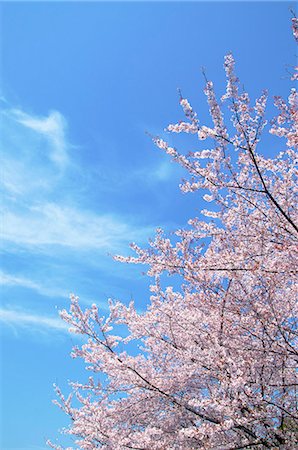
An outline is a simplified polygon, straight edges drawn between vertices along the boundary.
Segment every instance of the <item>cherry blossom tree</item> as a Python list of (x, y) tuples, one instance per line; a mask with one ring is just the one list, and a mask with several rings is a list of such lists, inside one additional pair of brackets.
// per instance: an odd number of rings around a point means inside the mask
[[(252, 104), (247, 93), (240, 90), (232, 54), (227, 54), (224, 65), (227, 78), (226, 93), (217, 101), (212, 82), (206, 79), (205, 91), (213, 125), (201, 125), (197, 115), (187, 100), (181, 96), (180, 100), (186, 119), (167, 128), (171, 133), (191, 133), (211, 146), (184, 155), (161, 138), (154, 138), (155, 144), (186, 170), (190, 177), (180, 186), (183, 192), (198, 192), (211, 207), (202, 211), (203, 220), (196, 217), (189, 220), (185, 228), (176, 230), (171, 238), (160, 228), (146, 250), (133, 243), (134, 257), (115, 257), (118, 261), (147, 265), (152, 282), (150, 303), (145, 312), (138, 312), (132, 302), (127, 306), (119, 302), (110, 302), (110, 316), (101, 319), (96, 304), (83, 312), (76, 297), (72, 295), (70, 311), (61, 311), (61, 317), (70, 324), (73, 332), (87, 336), (87, 343), (73, 349), (72, 357), (85, 359), (88, 370), (93, 373), (85, 384), (72, 383), (72, 394), (67, 398), (56, 388), (59, 399), (56, 403), (71, 418), (71, 426), (64, 431), (75, 438), (75, 449), (211, 449), (232, 450), (249, 448), (294, 449), (298, 444), (297, 377), (298, 295), (297, 271), (298, 252), (297, 175), (298, 122), (297, 93), (292, 89), (287, 100), (277, 97), (274, 101), (279, 113), (269, 125), (265, 119), (266, 91)], [(265, 126), (271, 134), (281, 138), (281, 152), (274, 158), (263, 157), (257, 150)], [(164, 274), (175, 275), (181, 280), (179, 288), (166, 287)], [(293, 18), (294, 37), (298, 40), (298, 20)], [(139, 354), (131, 350), (133, 341), (139, 347)], [(63, 448), (50, 442), (51, 448)]]

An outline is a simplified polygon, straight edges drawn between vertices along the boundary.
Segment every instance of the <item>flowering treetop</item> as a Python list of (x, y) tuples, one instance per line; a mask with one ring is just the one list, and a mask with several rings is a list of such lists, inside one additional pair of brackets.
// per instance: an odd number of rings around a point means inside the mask
[[(205, 90), (213, 126), (201, 125), (198, 117), (188, 101), (181, 96), (180, 100), (186, 119), (167, 128), (172, 133), (192, 133), (209, 146), (184, 155), (161, 138), (154, 138), (156, 145), (187, 170), (191, 177), (180, 186), (183, 192), (202, 191), (204, 200), (215, 206), (202, 211), (204, 219), (191, 218), (185, 228), (176, 230), (174, 239), (169, 239), (161, 228), (147, 250), (131, 244), (136, 256), (115, 258), (124, 262), (145, 264), (148, 268), (148, 275), (154, 278), (150, 303), (146, 311), (140, 314), (131, 302), (128, 307), (119, 302), (110, 302), (110, 317), (100, 318), (96, 304), (83, 312), (76, 297), (72, 296), (70, 312), (62, 311), (60, 316), (71, 325), (73, 332), (87, 336), (88, 340), (83, 346), (74, 348), (71, 356), (84, 359), (93, 374), (86, 384), (72, 383), (73, 393), (66, 399), (58, 388), (59, 406), (71, 417), (71, 425), (65, 432), (75, 437), (75, 447), (83, 449), (213, 449), (276, 448), (293, 449), (298, 444), (297, 379), (297, 339), (298, 335), (297, 296), (298, 229), (297, 196), (298, 99), (296, 90), (292, 89), (287, 100), (275, 98), (278, 114), (269, 127), (269, 133), (281, 138), (281, 152), (274, 158), (263, 157), (257, 149), (267, 123), (265, 113), (268, 94), (264, 92), (252, 105), (248, 93), (240, 91), (238, 78), (235, 74), (233, 56), (228, 54), (224, 63), (227, 79), (226, 92), (218, 102), (211, 80), (206, 80)], [(181, 288), (162, 287), (162, 273), (175, 274), (181, 277)], [(129, 351), (132, 340), (142, 346), (136, 357)], [(124, 337), (112, 333), (119, 325), (126, 327), (127, 333)], [(232, 127), (227, 124), (223, 104), (228, 106)], [(293, 32), (297, 40), (298, 20), (293, 18)], [(62, 449), (53, 443), (48, 443), (53, 448)]]

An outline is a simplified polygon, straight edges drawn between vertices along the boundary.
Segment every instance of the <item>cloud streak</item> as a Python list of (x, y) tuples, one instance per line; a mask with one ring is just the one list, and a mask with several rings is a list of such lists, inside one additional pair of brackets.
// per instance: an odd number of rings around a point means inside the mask
[(1, 126), (1, 174), (0, 183), (5, 198), (15, 201), (18, 196), (31, 201), (53, 191), (58, 185), (62, 176), (70, 164), (70, 158), (68, 152), (70, 145), (66, 138), (66, 121), (60, 113), (55, 111), (44, 117), (32, 116), (19, 109), (6, 108), (0, 112)]
[(59, 168), (63, 168), (68, 164), (69, 160), (67, 150), (69, 146), (66, 139), (66, 121), (62, 115), (57, 111), (51, 111), (47, 117), (39, 117), (30, 115), (19, 109), (11, 109), (11, 115), (18, 123), (31, 130), (45, 137), (51, 145), (50, 158)]
[[(27, 331), (36, 330), (65, 330), (65, 325), (58, 319), (26, 311), (39, 306), (38, 301), (46, 308), (54, 304), (62, 306), (70, 291), (74, 291), (82, 296), (82, 302), (89, 304), (91, 300), (113, 296), (114, 289), (126, 293), (134, 289), (126, 286), (132, 282), (129, 268), (118, 265), (107, 254), (127, 254), (128, 244), (133, 241), (144, 243), (153, 232), (153, 227), (146, 224), (141, 218), (117, 212), (126, 209), (109, 197), (112, 173), (115, 179), (126, 180), (123, 186), (116, 185), (118, 190), (135, 189), (136, 176), (145, 179), (137, 167), (133, 173), (122, 171), (115, 174), (110, 160), (98, 165), (103, 175), (93, 172), (89, 166), (83, 171), (78, 161), (85, 160), (68, 152), (72, 148), (67, 139), (67, 122), (61, 113), (55, 110), (44, 116), (30, 115), (22, 109), (9, 108), (6, 102), (6, 109), (0, 113), (2, 119), (2, 132), (1, 147), (3, 172), (0, 181), (2, 196), (1, 250), (6, 256), (0, 276), (0, 285), (5, 296), (5, 309), (0, 309), (0, 321), (14, 328), (21, 327)], [(168, 177), (168, 167), (160, 167), (155, 176), (160, 180)], [(107, 311), (108, 307), (105, 301), (96, 302), (103, 311)]]
[[(118, 251), (133, 240), (142, 241), (152, 233), (152, 227), (139, 227), (132, 220), (114, 213), (90, 210), (81, 207), (82, 202), (80, 186), (84, 186), (84, 176), (74, 162), (70, 160), (68, 153), (69, 144), (66, 139), (66, 120), (60, 112), (53, 111), (47, 116), (41, 117), (29, 114), (20, 109), (11, 108), (2, 112), (4, 135), (3, 146), (3, 168), (2, 187), (4, 195), (3, 216), (3, 245), (25, 246), (32, 251), (41, 250), (45, 253), (51, 245), (79, 251), (101, 250), (105, 252)], [(80, 183), (72, 182), (78, 171)], [(54, 166), (64, 169), (61, 173)]]
[(30, 312), (17, 309), (10, 309), (0, 308), (0, 322), (12, 326), (16, 326), (24, 328), (28, 328), (28, 327), (41, 330), (46, 331), (57, 331), (64, 332), (68, 333), (69, 326), (59, 318), (48, 317), (42, 315), (34, 314)]
[(148, 227), (139, 228), (125, 221), (121, 218), (111, 215), (98, 215), (92, 212), (78, 209), (54, 203), (47, 203), (34, 205), (22, 211), (13, 212), (7, 208), (3, 214), (3, 218), (5, 225), (3, 232), (3, 240), (16, 245), (29, 246), (33, 249), (49, 246), (58, 246), (81, 250), (91, 250), (116, 251), (127, 245), (130, 241), (134, 240), (143, 241), (153, 230)]
[(12, 287), (16, 287), (28, 289), (33, 290), (40, 294), (44, 296), (53, 297), (57, 298), (58, 297), (64, 298), (68, 297), (68, 292), (61, 289), (50, 288), (34, 281), (29, 278), (8, 273), (4, 272), (5, 271), (0, 271), (0, 286)]

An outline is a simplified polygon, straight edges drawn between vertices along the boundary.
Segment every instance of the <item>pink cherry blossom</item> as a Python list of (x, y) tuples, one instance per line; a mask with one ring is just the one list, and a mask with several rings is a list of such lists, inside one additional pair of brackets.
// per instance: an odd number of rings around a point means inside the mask
[[(160, 228), (146, 249), (131, 244), (134, 256), (115, 256), (117, 261), (145, 265), (148, 275), (152, 277), (150, 301), (145, 312), (139, 312), (132, 303), (110, 302), (110, 316), (100, 318), (96, 304), (83, 311), (77, 298), (72, 294), (70, 311), (61, 311), (60, 315), (70, 326), (72, 331), (87, 337), (83, 345), (74, 347), (71, 357), (83, 359), (92, 376), (84, 384), (72, 383), (72, 394), (66, 397), (56, 388), (58, 399), (56, 403), (70, 418), (70, 425), (64, 432), (74, 438), (73, 448), (90, 450), (97, 449), (201, 449), (232, 450), (249, 448), (290, 450), (298, 447), (298, 413), (297, 408), (298, 364), (298, 248), (297, 93), (293, 88), (287, 100), (276, 98), (275, 104), (279, 111), (269, 131), (280, 139), (281, 153), (268, 159), (257, 150), (266, 126), (265, 112), (268, 94), (264, 92), (252, 105), (247, 92), (240, 92), (233, 56), (229, 53), (224, 62), (228, 86), (221, 100), (229, 105), (230, 113), (224, 115), (222, 105), (216, 98), (213, 83), (207, 80), (205, 91), (214, 128), (199, 124), (198, 116), (185, 98), (180, 100), (187, 121), (167, 127), (168, 132), (193, 134), (199, 138), (194, 152), (184, 154), (159, 137), (153, 139), (157, 146), (185, 169), (189, 177), (180, 187), (185, 192), (197, 191), (209, 204), (200, 217), (190, 218), (186, 226), (169, 235)], [(181, 281), (179, 289), (171, 286), (171, 277), (164, 278), (164, 273)], [(209, 148), (199, 148), (202, 138), (210, 143)], [(294, 33), (297, 38), (297, 18), (292, 20)], [(61, 450), (61, 446), (48, 442), (53, 449)], [(234, 127), (226, 125), (226, 115)], [(137, 355), (132, 346), (139, 349)]]

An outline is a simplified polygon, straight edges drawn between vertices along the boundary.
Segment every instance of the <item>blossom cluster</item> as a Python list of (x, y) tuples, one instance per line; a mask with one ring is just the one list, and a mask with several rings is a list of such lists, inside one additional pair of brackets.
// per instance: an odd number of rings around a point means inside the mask
[[(57, 387), (57, 404), (72, 420), (65, 433), (73, 437), (76, 449), (135, 450), (193, 449), (233, 450), (247, 448), (292, 450), (298, 446), (298, 413), (297, 408), (298, 364), (298, 249), (297, 92), (292, 90), (287, 100), (274, 99), (280, 114), (273, 120), (270, 133), (285, 140), (280, 153), (274, 158), (266, 158), (258, 150), (266, 124), (265, 113), (268, 94), (264, 91), (252, 106), (247, 92), (240, 92), (233, 56), (229, 54), (224, 61), (227, 81), (226, 93), (217, 101), (212, 81), (206, 80), (205, 92), (214, 128), (200, 125), (197, 115), (186, 98), (179, 99), (187, 120), (170, 126), (166, 130), (175, 133), (192, 133), (202, 141), (210, 142), (210, 146), (184, 155), (161, 138), (154, 138), (155, 144), (186, 170), (190, 177), (180, 187), (185, 192), (199, 191), (211, 208), (202, 210), (202, 216), (190, 218), (186, 227), (176, 230), (171, 238), (160, 228), (147, 249), (132, 243), (133, 257), (116, 256), (117, 261), (145, 265), (152, 280), (150, 302), (145, 312), (139, 312), (132, 303), (110, 302), (110, 316), (101, 318), (95, 304), (83, 312), (76, 297), (72, 295), (70, 311), (62, 311), (61, 316), (70, 326), (72, 331), (85, 336), (87, 340), (82, 346), (73, 348), (72, 357), (83, 359), (92, 375), (85, 384), (72, 383), (73, 394), (66, 398)], [(181, 281), (179, 288), (166, 285), (164, 274), (173, 275)], [(226, 123), (221, 101), (229, 104), (232, 133)], [(132, 343), (140, 349), (137, 355), (130, 350)], [(293, 22), (294, 35), (297, 39), (297, 18)], [(50, 442), (50, 447), (59, 450), (63, 448)], [(116, 333), (124, 327), (127, 333)]]

